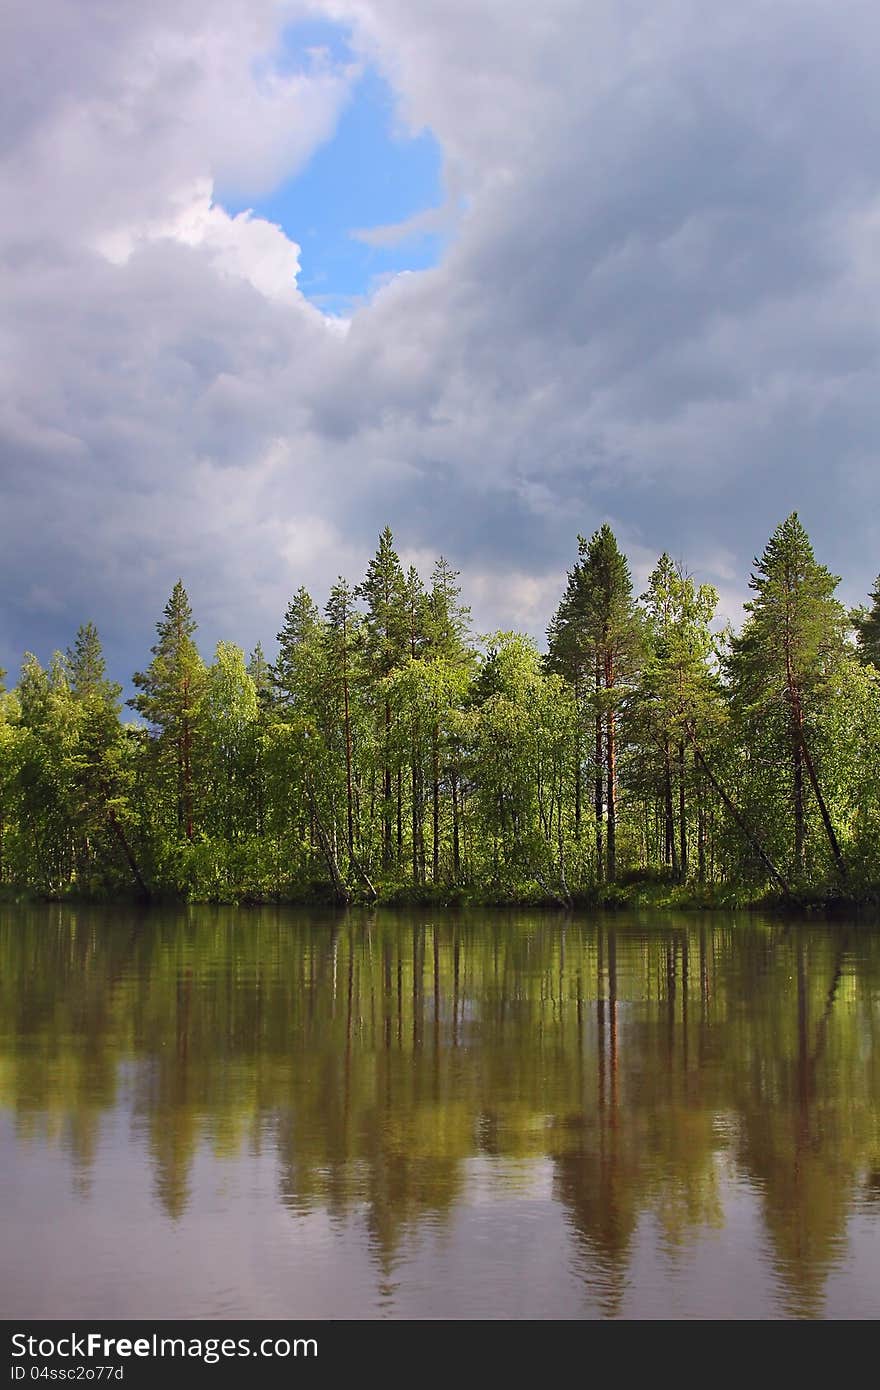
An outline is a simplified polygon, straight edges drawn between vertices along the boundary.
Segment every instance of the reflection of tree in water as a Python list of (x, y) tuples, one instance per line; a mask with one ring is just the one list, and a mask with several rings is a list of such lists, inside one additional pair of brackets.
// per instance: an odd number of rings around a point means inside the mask
[[(774, 1271), (780, 1286), (783, 1311), (802, 1318), (821, 1314), (827, 1277), (845, 1252), (847, 1226), (861, 1170), (880, 1141), (876, 1062), (865, 1075), (864, 1034), (861, 1028), (866, 1016), (857, 999), (857, 978), (846, 970), (849, 935), (843, 932), (838, 941), (811, 940), (807, 933), (798, 930), (781, 945), (773, 966), (794, 984), (786, 1010), (759, 1010), (752, 1050), (762, 1063), (754, 1066), (750, 1086), (739, 1094), (740, 1136), (737, 1159), (759, 1187)], [(769, 990), (774, 982), (768, 972), (757, 987)], [(841, 1011), (851, 1026), (835, 1027)]]
[(119, 921), (119, 914), (43, 908), (0, 912), (0, 1102), (13, 1110), (21, 1139), (53, 1138), (69, 1150), (80, 1185), (87, 1180), (105, 1117), (127, 1104), (151, 1156), (156, 1194), (165, 1213), (176, 1220), (188, 1207), (194, 1157), (203, 1148), (220, 1158), (270, 1144), (279, 1156), (281, 1197), (293, 1212), (327, 1211), (335, 1223), (362, 1222), (385, 1292), (392, 1290), (402, 1260), (429, 1226), (443, 1227), (468, 1198), (468, 1161), (553, 1158), (556, 1196), (567, 1211), (590, 1299), (607, 1315), (621, 1309), (638, 1230), (649, 1221), (673, 1267), (702, 1231), (722, 1224), (721, 1157), (732, 1154), (760, 1201), (784, 1310), (805, 1315), (821, 1310), (823, 1285), (841, 1251), (853, 1202), (877, 1193), (880, 1088), (871, 999), (880, 975), (880, 941), (820, 927), (796, 929), (720, 919), (600, 924), (527, 916), (415, 921), (387, 915), (309, 920), (286, 912), (209, 909)]
[(472, 1118), (450, 1091), (448, 1068), (441, 1063), (439, 954), (432, 952), (429, 995), (426, 985), (425, 930), (413, 933), (411, 953), (404, 952), (404, 943), (384, 939), (376, 946), (377, 968), (372, 969), (373, 942), (353, 937), (343, 943), (330, 1012), (337, 1025), (334, 1036), (320, 1036), (321, 1051), (313, 1074), (318, 1083), (296, 1096), (296, 1103), (280, 1118), (278, 1132), (282, 1198), (298, 1212), (320, 1203), (339, 1221), (356, 1210), (363, 1220), (384, 1284), (390, 1286), (400, 1245), (428, 1216), (446, 1220), (460, 1193), (462, 1164), (472, 1151)]
[[(620, 1312), (635, 1235), (643, 1215), (650, 1210), (658, 1221), (669, 1253), (685, 1244), (688, 1233), (701, 1225), (718, 1223), (720, 1214), (717, 1175), (712, 1155), (717, 1147), (711, 1113), (701, 1105), (692, 1105), (692, 1076), (698, 1065), (690, 1040), (688, 940), (671, 938), (659, 956), (652, 947), (641, 953), (650, 990), (660, 1007), (647, 1020), (631, 996), (621, 1005), (618, 990), (618, 931), (598, 929), (595, 1000), (589, 1004), (596, 1020), (587, 1051), (592, 1062), (583, 1113), (569, 1120), (564, 1150), (555, 1155), (559, 1195), (570, 1211), (572, 1223), (583, 1244), (581, 1267), (603, 1315)], [(681, 1002), (677, 1004), (677, 979), (681, 978)], [(578, 982), (578, 1011), (583, 1012)], [(705, 971), (697, 983), (705, 987)]]

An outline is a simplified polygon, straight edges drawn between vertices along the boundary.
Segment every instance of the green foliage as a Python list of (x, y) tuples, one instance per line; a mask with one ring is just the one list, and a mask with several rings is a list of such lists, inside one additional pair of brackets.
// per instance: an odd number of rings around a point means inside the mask
[(194, 640), (196, 626), (184, 585), (178, 580), (166, 605), (163, 618), (157, 623), (158, 642), (152, 647), (153, 660), (145, 672), (134, 673), (133, 683), (142, 693), (131, 701), (132, 707), (145, 717), (156, 731), (155, 757), (156, 775), (161, 787), (169, 821), (190, 840), (194, 837), (196, 816), (199, 809), (197, 760), (200, 754), (199, 725), (206, 682), (206, 672)]
[(878, 576), (870, 593), (871, 604), (870, 608), (860, 607), (851, 612), (850, 619), (854, 629), (859, 653), (863, 662), (880, 668), (880, 576)]
[(832, 698), (842, 670), (853, 661), (846, 642), (847, 614), (833, 595), (840, 580), (815, 560), (811, 543), (795, 512), (774, 531), (749, 582), (756, 598), (745, 605), (748, 617), (740, 635), (731, 640), (727, 667), (731, 690), (732, 711), (764, 783), (763, 797), (774, 796), (783, 834), (780, 848), (795, 878), (813, 879), (821, 870), (811, 846), (816, 837), (811, 824), (812, 801), (818, 810), (831, 848), (844, 869), (823, 789), (825, 763), (833, 760), (836, 752), (821, 739), (821, 711)]
[(714, 632), (717, 594), (662, 554), (637, 602), (626, 559), (607, 524), (584, 540), (548, 633), (548, 653), (515, 631), (473, 641), (456, 571), (441, 557), (426, 587), (414, 566), (404, 572), (387, 527), (359, 587), (339, 577), (322, 612), (304, 587), (288, 604), (274, 662), (221, 640), (208, 667), (201, 658), (187, 592), (178, 580), (159, 622), (150, 665), (135, 675), (132, 706), (146, 723), (122, 723), (119, 686), (109, 679), (96, 629), (87, 623), (46, 668), (27, 653), (15, 691), (0, 694), (0, 882), (52, 894), (132, 892), (234, 901), (304, 898), (438, 902), (475, 900), (613, 904), (647, 894), (670, 905), (758, 898), (764, 893), (871, 898), (880, 895), (880, 678), (872, 661), (869, 614), (856, 621), (858, 647), (847, 642), (847, 616), (834, 597), (837, 580), (818, 561), (795, 513), (776, 529), (755, 568), (745, 625), (739, 634)]

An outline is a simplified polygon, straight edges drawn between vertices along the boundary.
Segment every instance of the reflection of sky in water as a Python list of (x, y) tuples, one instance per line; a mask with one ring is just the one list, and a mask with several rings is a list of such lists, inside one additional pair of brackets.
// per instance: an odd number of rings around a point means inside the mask
[[(406, 1232), (390, 1262), (377, 1258), (361, 1208), (339, 1220), (319, 1205), (298, 1212), (278, 1201), (278, 1163), (271, 1150), (219, 1160), (202, 1149), (195, 1156), (190, 1205), (174, 1220), (157, 1204), (146, 1155), (123, 1114), (117, 1114), (98, 1146), (90, 1183), (72, 1202), (70, 1163), (57, 1147), (17, 1142), (8, 1116), (0, 1117), (0, 1193), (4, 1215), (4, 1316), (30, 1317), (38, 1307), (60, 1317), (301, 1317), (588, 1318), (606, 1315), (645, 1318), (760, 1318), (795, 1311), (780, 1289), (778, 1261), (768, 1252), (759, 1194), (748, 1184), (721, 1172), (722, 1228), (697, 1226), (678, 1249), (670, 1249), (653, 1215), (641, 1216), (621, 1267), (585, 1242), (553, 1194), (553, 1164), (546, 1160), (510, 1163), (480, 1157), (467, 1162), (462, 1195), (447, 1219), (426, 1216)], [(847, 1224), (819, 1311), (831, 1317), (877, 1317), (877, 1222), (860, 1213)]]
[(250, 963), (210, 917), (203, 942), (189, 919), (156, 945), (139, 937), (135, 959), (122, 936), (62, 957), (57, 986), (14, 974), (51, 941), (37, 920), (26, 949), (0, 933), (0, 1115), (0, 1294), (5, 1316), (407, 1317), (478, 1318), (878, 1316), (878, 1087), (867, 1042), (874, 1038), (880, 939), (865, 934), (832, 992), (842, 939), (826, 928), (673, 933), (568, 928), (563, 960), (557, 926), (531, 928), (518, 943), (443, 924), (436, 953), (427, 927), (414, 971), (412, 924), (338, 935), (269, 918)]

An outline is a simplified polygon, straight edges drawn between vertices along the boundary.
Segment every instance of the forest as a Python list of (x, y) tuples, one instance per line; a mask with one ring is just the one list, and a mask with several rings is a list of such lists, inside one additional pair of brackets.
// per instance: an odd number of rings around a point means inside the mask
[(457, 572), (440, 557), (427, 584), (414, 568), (404, 570), (387, 527), (359, 585), (339, 577), (322, 609), (303, 587), (290, 599), (274, 659), (220, 640), (209, 664), (198, 649), (195, 617), (182, 581), (174, 585), (128, 706), (107, 671), (98, 631), (89, 621), (45, 667), (27, 652), (15, 688), (0, 683), (0, 891), (48, 896), (172, 898), (220, 902), (377, 902), (597, 904), (876, 903), (880, 878), (880, 578), (866, 606), (850, 611), (835, 597), (840, 579), (819, 562), (796, 512), (773, 532), (749, 579), (751, 596), (739, 631), (716, 621), (717, 593), (663, 553), (640, 596), (610, 526), (578, 539), (577, 556), (547, 631), (546, 651), (518, 632), (474, 636)]

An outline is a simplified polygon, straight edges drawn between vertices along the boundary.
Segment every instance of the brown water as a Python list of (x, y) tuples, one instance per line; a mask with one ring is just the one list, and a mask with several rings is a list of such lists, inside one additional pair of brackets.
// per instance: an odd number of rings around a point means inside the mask
[(43, 907), (0, 909), (0, 1309), (2, 1317), (432, 1317), (436, 1318), (878, 1316), (880, 1301), (880, 934), (860, 926), (768, 923), (751, 917), (563, 919), (533, 915), (442, 917), (424, 913), (320, 918), (286, 910), (196, 909), (171, 915)]

